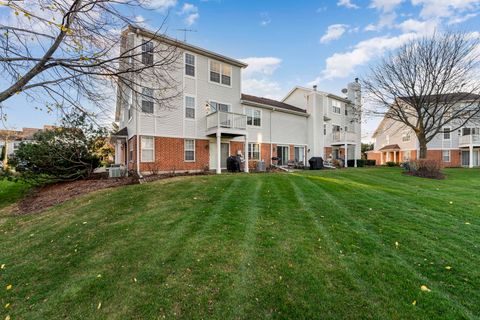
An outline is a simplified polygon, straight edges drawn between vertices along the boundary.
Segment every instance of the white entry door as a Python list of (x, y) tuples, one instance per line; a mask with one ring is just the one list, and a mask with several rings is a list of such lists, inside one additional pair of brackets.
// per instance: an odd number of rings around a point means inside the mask
[[(210, 160), (209, 162), (210, 170), (214, 170), (216, 169), (217, 157), (217, 148), (215, 140), (210, 142), (209, 152)], [(220, 153), (221, 159), (221, 167), (222, 169), (226, 169), (226, 159), (229, 157), (230, 153), (230, 144), (227, 142), (222, 142), (221, 145)]]

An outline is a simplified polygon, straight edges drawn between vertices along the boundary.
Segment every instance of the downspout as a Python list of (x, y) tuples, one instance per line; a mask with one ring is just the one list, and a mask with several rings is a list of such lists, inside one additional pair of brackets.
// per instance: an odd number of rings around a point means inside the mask
[(273, 149), (272, 140), (272, 119), (273, 113), (274, 113), (276, 109), (274, 108), (272, 108), (272, 111), (270, 115), (270, 161), (270, 166), (272, 166)]
[(140, 170), (140, 138), (138, 132), (138, 123), (140, 119), (138, 115), (138, 108), (136, 108), (136, 119), (135, 123), (136, 139), (136, 161), (137, 173), (139, 177), (139, 178), (143, 178), (143, 177)]

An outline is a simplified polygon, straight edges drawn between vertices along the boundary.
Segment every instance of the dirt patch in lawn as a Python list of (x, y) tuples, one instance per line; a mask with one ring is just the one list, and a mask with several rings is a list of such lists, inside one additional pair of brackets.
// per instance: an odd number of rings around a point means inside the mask
[(42, 211), (47, 208), (61, 203), (84, 194), (103, 189), (139, 183), (137, 178), (131, 177), (127, 177), (125, 178), (111, 179), (103, 178), (99, 178), (58, 183), (35, 188), (31, 190), (28, 194), (13, 207), (12, 213), (19, 215)]

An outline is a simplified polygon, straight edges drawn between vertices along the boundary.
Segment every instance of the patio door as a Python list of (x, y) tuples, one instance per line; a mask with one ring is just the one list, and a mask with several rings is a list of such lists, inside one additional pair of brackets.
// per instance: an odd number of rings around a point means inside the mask
[(221, 167), (222, 169), (226, 169), (227, 167), (227, 159), (229, 156), (229, 150), (230, 146), (229, 143), (221, 143)]
[(296, 163), (303, 165), (305, 165), (305, 147), (300, 147), (296, 146), (294, 150), (295, 152), (295, 157), (294, 159)]
[(479, 151), (478, 149), (473, 151), (473, 166), (478, 167), (476, 166), (480, 166), (480, 149)]
[(283, 166), (284, 166), (288, 164), (289, 156), (289, 147), (287, 146), (277, 146), (277, 157), (279, 158), (278, 163), (278, 165)]
[(469, 166), (469, 151), (462, 151), (461, 154), (461, 162), (462, 166)]

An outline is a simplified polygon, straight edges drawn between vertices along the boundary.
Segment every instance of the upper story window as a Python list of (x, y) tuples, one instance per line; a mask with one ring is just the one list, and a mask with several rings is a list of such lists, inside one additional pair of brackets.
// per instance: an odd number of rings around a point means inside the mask
[(219, 103), (217, 102), (212, 101), (209, 103), (211, 108), (211, 112), (217, 112), (215, 111), (226, 112), (230, 112), (230, 105), (226, 104)]
[(247, 116), (247, 125), (252, 126), (260, 127), (261, 125), (261, 110), (253, 108), (245, 108), (245, 113)]
[(210, 76), (209, 74), (210, 81), (216, 83), (228, 86), (231, 86), (232, 67), (226, 64), (211, 60), (210, 63)]
[(332, 112), (336, 114), (341, 114), (341, 108), (339, 106), (333, 105), (332, 106)]
[(195, 77), (195, 56), (191, 54), (187, 53), (185, 55), (185, 75)]
[(190, 96), (186, 96), (185, 99), (185, 117), (190, 119), (194, 119), (195, 117), (195, 97)]
[(142, 44), (141, 49), (142, 47), (142, 63), (145, 65), (153, 65), (153, 42), (151, 41), (143, 41)]
[(411, 140), (411, 136), (410, 132), (406, 130), (407, 131), (403, 131), (402, 136), (402, 140), (403, 142), (407, 142)]
[(143, 89), (142, 87), (142, 104), (141, 106), (142, 112), (152, 114), (154, 113), (154, 106), (153, 89), (144, 87)]
[(129, 87), (127, 87), (124, 91), (124, 101), (126, 105), (128, 120), (130, 120), (131, 119), (133, 114), (132, 109), (133, 100), (132, 89)]
[(449, 127), (445, 127), (444, 129), (443, 127), (443, 140), (450, 140), (451, 138), (451, 129)]

